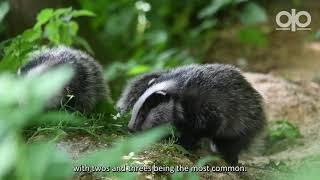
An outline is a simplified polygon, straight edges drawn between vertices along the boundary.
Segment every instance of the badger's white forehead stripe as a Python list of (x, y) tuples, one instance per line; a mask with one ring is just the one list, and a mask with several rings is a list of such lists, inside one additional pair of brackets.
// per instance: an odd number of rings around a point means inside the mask
[(27, 77), (31, 77), (35, 75), (38, 75), (42, 73), (47, 69), (49, 68), (47, 64), (43, 64), (39, 65), (31, 69), (27, 72)]
[(140, 96), (140, 97), (134, 105), (133, 107), (131, 119), (128, 126), (131, 127), (133, 127), (134, 123), (135, 120), (138, 114), (138, 113), (146, 99), (155, 92), (163, 90), (169, 91), (175, 88), (176, 88), (176, 82), (173, 80), (168, 80), (170, 81), (165, 81), (154, 85), (149, 88), (145, 91), (143, 95)]

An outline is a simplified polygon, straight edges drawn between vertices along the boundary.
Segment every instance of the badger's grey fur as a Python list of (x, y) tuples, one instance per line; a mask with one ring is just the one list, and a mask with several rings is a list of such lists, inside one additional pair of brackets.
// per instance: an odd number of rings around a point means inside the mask
[[(168, 122), (172, 123), (176, 128), (180, 134), (179, 143), (189, 149), (193, 147), (199, 142), (200, 138), (210, 138), (218, 150), (223, 156), (226, 161), (231, 164), (237, 164), (240, 151), (248, 147), (253, 139), (263, 128), (265, 124), (265, 117), (262, 98), (258, 92), (253, 88), (241, 74), (239, 70), (232, 66), (219, 64), (213, 64), (209, 65), (192, 65), (180, 67), (158, 76), (153, 80), (151, 86), (145, 81), (134, 80), (128, 87), (126, 91), (132, 93), (124, 93), (120, 103), (124, 107), (133, 108), (131, 119), (128, 126), (130, 131), (138, 131), (150, 128)], [(136, 97), (130, 101), (122, 101), (131, 97)], [(137, 88), (131, 86), (138, 84)], [(138, 94), (130, 94), (138, 92)]]
[(102, 66), (90, 56), (82, 51), (62, 46), (59, 47), (43, 49), (32, 53), (27, 64), (20, 68), (18, 74), (25, 76), (31, 76), (38, 75), (58, 67), (62, 65), (66, 65), (72, 67), (74, 74), (72, 78), (64, 88), (62, 92), (60, 92), (49, 101), (46, 107), (47, 109), (58, 108), (63, 105), (70, 110), (76, 110), (82, 112), (90, 112), (99, 101), (106, 100), (109, 93), (102, 74)]

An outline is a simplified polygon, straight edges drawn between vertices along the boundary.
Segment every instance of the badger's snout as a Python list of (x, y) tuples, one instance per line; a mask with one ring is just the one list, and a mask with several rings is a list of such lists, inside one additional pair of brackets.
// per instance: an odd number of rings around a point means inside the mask
[(132, 124), (129, 124), (128, 127), (128, 131), (131, 133), (135, 133), (141, 130)]
[(128, 129), (129, 133), (135, 133), (136, 131), (132, 128), (128, 126)]

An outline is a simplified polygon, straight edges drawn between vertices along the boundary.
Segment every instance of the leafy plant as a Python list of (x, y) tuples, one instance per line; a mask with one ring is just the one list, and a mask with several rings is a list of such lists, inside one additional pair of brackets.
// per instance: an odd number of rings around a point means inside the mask
[[(0, 179), (20, 179), (24, 180), (33, 179), (62, 179), (69, 178), (73, 175), (71, 159), (64, 153), (56, 148), (52, 142), (25, 142), (24, 129), (30, 125), (37, 126), (36, 124), (49, 123), (52, 121), (54, 123), (61, 120), (66, 121), (79, 121), (73, 116), (63, 116), (59, 116), (50, 112), (43, 112), (44, 105), (56, 92), (60, 90), (67, 81), (71, 77), (72, 73), (69, 69), (61, 68), (37, 77), (27, 78), (15, 77), (9, 74), (4, 74), (0, 76), (0, 83), (2, 86), (0, 93), (2, 100), (0, 104), (0, 157), (7, 157), (0, 164)], [(92, 154), (83, 157), (76, 162), (77, 165), (83, 164), (116, 166), (124, 163), (122, 156), (126, 155), (130, 152), (138, 152), (149, 146), (154, 142), (166, 134), (165, 128), (159, 128), (143, 134), (120, 141), (111, 149), (98, 151)], [(129, 174), (125, 177), (131, 177), (136, 174)], [(48, 118), (47, 114), (52, 116), (56, 118)]]
[(3, 1), (1, 2), (0, 3), (0, 24), (2, 22), (6, 14), (8, 13), (9, 9), (9, 3), (7, 1)]
[[(67, 166), (68, 162), (64, 155), (54, 150), (52, 145), (48, 144), (26, 144), (23, 140), (23, 128), (27, 126), (28, 124), (37, 120), (41, 114), (45, 103), (49, 100), (53, 93), (61, 89), (62, 87), (71, 76), (70, 70), (64, 68), (39, 77), (27, 79), (17, 78), (9, 74), (4, 74), (0, 76), (0, 82), (3, 87), (0, 91), (0, 94), (3, 98), (0, 104), (0, 122), (1, 126), (0, 133), (0, 144), (1, 148), (0, 155), (2, 157), (6, 157), (6, 159), (0, 163), (0, 178), (29, 179), (40, 178), (44, 176), (50, 179), (57, 176), (57, 174), (49, 173), (49, 169), (62, 170)], [(58, 174), (59, 177), (66, 177), (71, 174), (66, 171), (61, 171)]]
[[(263, 47), (267, 45), (267, 41), (266, 34), (258, 28), (252, 29), (251, 26), (256, 24), (265, 22), (267, 17), (263, 8), (257, 3), (253, 1), (231, 0), (207, 0), (203, 1), (189, 0), (185, 2), (166, 0), (161, 1), (155, 0), (141, 0), (137, 1), (123, 0), (118, 1), (104, 0), (91, 1), (89, 0), (79, 0), (81, 6), (100, 15), (88, 22), (91, 34), (95, 33), (95, 36), (87, 36), (97, 53), (97, 55), (104, 63), (108, 64), (106, 71), (106, 77), (113, 85), (116, 78), (117, 85), (112, 87), (113, 97), (117, 97), (125, 81), (132, 76), (150, 71), (192, 63), (201, 63), (208, 51), (219, 35), (218, 30), (229, 22), (229, 24), (235, 24), (239, 21), (243, 23), (246, 27), (239, 34), (240, 41), (247, 44), (255, 46)], [(246, 28), (249, 24), (251, 28)]]
[(301, 133), (299, 132), (298, 128), (289, 122), (285, 120), (279, 120), (278, 121), (274, 121), (272, 124), (271, 122), (271, 126), (269, 130), (268, 136), (271, 143), (276, 143), (274, 142), (280, 141), (284, 139), (295, 139), (301, 137)]
[(6, 15), (9, 11), (9, 3), (7, 1), (3, 1), (1, 2), (0, 3), (0, 34), (3, 33), (4, 29), (5, 31), (5, 24), (4, 26), (3, 21)]
[(289, 122), (285, 120), (279, 120), (272, 122), (269, 126), (268, 130), (266, 154), (267, 153), (268, 154), (280, 151), (286, 149), (287, 147), (298, 143), (297, 139), (301, 137), (303, 137), (302, 136), (298, 128)]
[(261, 29), (263, 28), (255, 27), (244, 27), (246, 28), (242, 28), (238, 33), (238, 37), (240, 41), (241, 42), (245, 44), (252, 45), (250, 46), (266, 47), (268, 43), (266, 33)]
[(250, 2), (246, 4), (242, 11), (240, 15), (240, 19), (243, 24), (250, 25), (259, 23), (263, 23), (267, 21), (267, 16), (265, 10), (257, 4), (253, 2)]
[(77, 22), (72, 19), (74, 18), (84, 16), (95, 16), (92, 12), (85, 10), (74, 10), (71, 8), (65, 8), (56, 10), (50, 9), (45, 9), (41, 11), (37, 17), (37, 22), (34, 27), (25, 31), (20, 35), (14, 38), (7, 41), (2, 42), (3, 50), (3, 56), (0, 62), (0, 71), (16, 71), (19, 66), (25, 62), (28, 54), (31, 51), (39, 48), (44, 45), (50, 46), (63, 44), (68, 46), (73, 45), (80, 45), (92, 52), (91, 48), (85, 40), (77, 35), (79, 27)]

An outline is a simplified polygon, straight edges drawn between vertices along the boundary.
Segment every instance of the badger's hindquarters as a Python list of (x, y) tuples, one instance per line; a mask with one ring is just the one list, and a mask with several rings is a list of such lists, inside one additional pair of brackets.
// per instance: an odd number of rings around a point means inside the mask
[(58, 108), (62, 105), (63, 106), (70, 110), (76, 110), (82, 112), (90, 112), (94, 108), (98, 101), (105, 100), (108, 95), (107, 94), (108, 89), (107, 89), (102, 73), (102, 68), (93, 58), (86, 54), (78, 50), (73, 49), (65, 47), (57, 47), (59, 48), (54, 48), (42, 50), (33, 53), (29, 60), (27, 64), (20, 68), (20, 74), (26, 76), (32, 76), (41, 74), (50, 70), (58, 67), (62, 65), (67, 65), (72, 67), (74, 71), (74, 75), (64, 88), (62, 92), (54, 96), (47, 105), (47, 109)]

